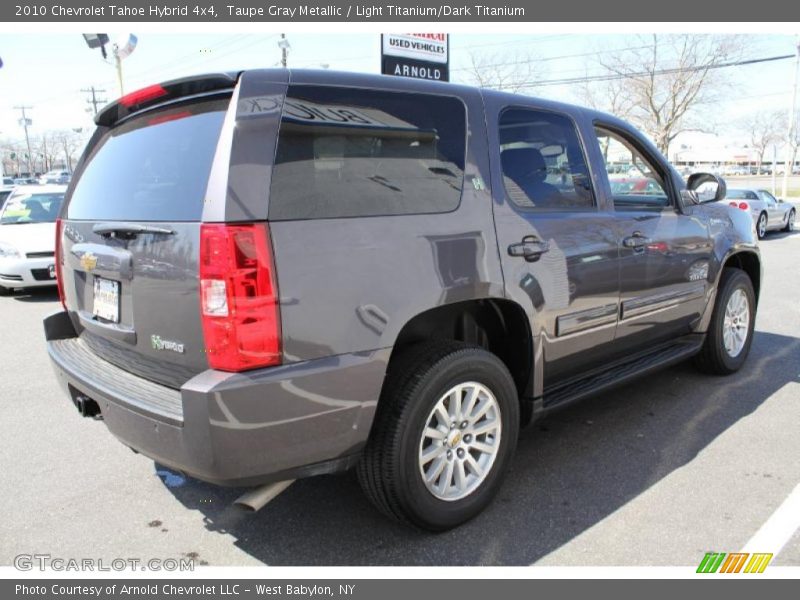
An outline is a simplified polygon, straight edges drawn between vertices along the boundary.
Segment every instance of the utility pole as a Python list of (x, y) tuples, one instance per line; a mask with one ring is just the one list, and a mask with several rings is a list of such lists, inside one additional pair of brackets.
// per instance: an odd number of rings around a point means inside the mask
[(783, 178), (782, 193), (782, 198), (786, 198), (788, 190), (788, 181), (793, 169), (793, 162), (795, 154), (794, 147), (797, 141), (795, 138), (796, 120), (796, 106), (798, 83), (798, 73), (800, 70), (800, 38), (797, 39), (795, 50), (796, 56), (794, 74), (794, 78), (792, 98), (789, 115), (789, 123), (787, 135), (787, 153), (785, 161)]
[(27, 149), (27, 160), (29, 177), (33, 175), (33, 170), (31, 167), (31, 163), (32, 153), (29, 136), (28, 129), (29, 120), (26, 114), (26, 110), (34, 108), (31, 106), (15, 106), (14, 109), (21, 111), (22, 118), (19, 120), (24, 129)]
[(776, 173), (777, 157), (777, 144), (773, 143), (772, 162), (772, 166), (773, 166), (771, 170), (772, 174), (772, 189), (771, 191), (773, 196), (777, 195)]
[(98, 105), (107, 103), (107, 99), (98, 99), (96, 94), (104, 93), (107, 91), (104, 89), (97, 89), (93, 86), (89, 87), (91, 88), (86, 88), (79, 90), (84, 93), (91, 94), (91, 99), (87, 99), (87, 104), (92, 104), (94, 116), (98, 114)]

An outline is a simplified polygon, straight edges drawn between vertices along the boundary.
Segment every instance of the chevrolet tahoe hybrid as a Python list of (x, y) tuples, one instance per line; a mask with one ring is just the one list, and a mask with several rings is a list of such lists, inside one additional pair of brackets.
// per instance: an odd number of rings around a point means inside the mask
[[(520, 427), (545, 413), (688, 358), (709, 374), (730, 374), (742, 367), (750, 349), (761, 277), (758, 242), (749, 215), (724, 203), (725, 182), (712, 174), (695, 174), (685, 182), (646, 138), (622, 120), (592, 110), (540, 99), (429, 81), (323, 71), (267, 69), (180, 79), (139, 90), (104, 108), (71, 183), (57, 226), (56, 274), (63, 310), (45, 320), (47, 347), (59, 381), (82, 415), (102, 420), (112, 434), (135, 451), (195, 478), (222, 485), (255, 486), (355, 468), (367, 496), (384, 514), (427, 530), (449, 529), (477, 515), (496, 493), (513, 456)], [(613, 185), (621, 164), (647, 183), (645, 187)]]

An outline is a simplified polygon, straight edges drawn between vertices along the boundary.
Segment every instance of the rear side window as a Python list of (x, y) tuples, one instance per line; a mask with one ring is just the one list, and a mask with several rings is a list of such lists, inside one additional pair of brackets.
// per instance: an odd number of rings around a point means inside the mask
[(203, 203), (210, 171), (228, 102), (228, 99), (207, 101), (150, 112), (132, 119), (110, 130), (94, 148), (72, 194), (67, 215), (69, 219), (148, 221), (199, 221), (202, 215)]
[(566, 211), (595, 209), (595, 201), (588, 168), (574, 124), (565, 116), (544, 111), (510, 107), (501, 114), (499, 123), (500, 157), (504, 185), (508, 198), (521, 209)]
[(284, 104), (269, 201), (269, 219), (274, 220), (307, 219), (447, 212), (455, 209), (460, 202), (465, 158), (466, 113), (464, 103), (452, 97), (329, 87), (291, 86)]

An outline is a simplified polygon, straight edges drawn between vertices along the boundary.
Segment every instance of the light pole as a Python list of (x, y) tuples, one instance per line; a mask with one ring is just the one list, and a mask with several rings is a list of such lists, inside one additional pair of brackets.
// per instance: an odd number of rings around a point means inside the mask
[[(127, 36), (114, 41), (112, 45), (112, 53), (114, 57), (114, 61), (117, 74), (120, 96), (124, 95), (124, 86), (122, 66), (122, 60), (129, 56), (137, 46), (138, 40), (137, 36), (133, 34), (128, 34)], [(83, 34), (88, 47), (93, 49), (99, 48), (104, 59), (107, 57), (105, 46), (109, 41), (109, 36), (106, 34)]]
[(278, 42), (278, 46), (281, 50), (282, 55), (281, 60), (281, 64), (283, 68), (287, 67), (288, 52), (291, 47), (290, 43), (286, 38), (285, 33), (280, 33), (281, 38)]
[(28, 126), (32, 124), (31, 120), (27, 118), (26, 110), (33, 108), (30, 106), (15, 106), (14, 108), (21, 111), (22, 118), (19, 121), (24, 130), (27, 149), (27, 161), (29, 176), (32, 176), (33, 170), (31, 165), (32, 153), (28, 130)]
[(796, 42), (795, 51), (796, 55), (792, 99), (789, 114), (789, 122), (787, 134), (787, 143), (786, 156), (784, 168), (782, 191), (782, 198), (786, 198), (788, 190), (788, 181), (793, 168), (795, 138), (796, 118), (796, 106), (798, 82), (798, 73), (800, 70), (800, 36)]
[(120, 96), (124, 95), (124, 89), (122, 65), (122, 60), (130, 55), (135, 49), (139, 39), (133, 34), (128, 34), (127, 38), (124, 38), (119, 41), (115, 41), (113, 45), (113, 52), (118, 79), (120, 92)]

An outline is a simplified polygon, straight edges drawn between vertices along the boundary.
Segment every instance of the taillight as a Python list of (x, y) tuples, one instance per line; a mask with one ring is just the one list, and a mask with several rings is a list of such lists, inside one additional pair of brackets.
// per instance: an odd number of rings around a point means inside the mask
[(748, 203), (744, 202), (740, 202), (738, 203), (734, 201), (729, 202), (730, 207), (738, 208), (742, 210), (747, 210), (750, 208), (749, 207)]
[(280, 364), (281, 358), (278, 295), (268, 225), (263, 224), (202, 224), (200, 239), (200, 286), (201, 312), (206, 350), (210, 367), (233, 372)]
[(62, 248), (62, 221), (59, 217), (56, 221), (55, 259), (55, 270), (57, 286), (59, 298), (63, 308), (66, 310), (65, 294), (63, 284)]

